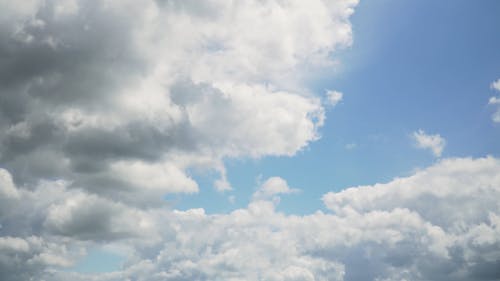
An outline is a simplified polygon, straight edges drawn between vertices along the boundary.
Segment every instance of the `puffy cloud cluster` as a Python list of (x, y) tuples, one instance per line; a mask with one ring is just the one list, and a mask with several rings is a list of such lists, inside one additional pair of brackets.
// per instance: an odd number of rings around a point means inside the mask
[(131, 241), (153, 241), (161, 238), (155, 224), (155, 214), (163, 210), (157, 208), (153, 210), (143, 210), (95, 195), (84, 190), (71, 188), (69, 183), (64, 181), (41, 181), (31, 190), (20, 188), (15, 185), (9, 172), (4, 169), (0, 169), (0, 275), (3, 280), (43, 280), (42, 276), (52, 268), (70, 267), (77, 260), (86, 254), (86, 250), (94, 245), (124, 240)]
[(350, 45), (352, 39), (349, 19), (357, 0), (327, 1), (230, 1), (212, 0), (203, 2), (167, 0), (149, 1), (92, 1), (30, 0), (23, 3), (0, 1), (0, 113), (0, 161), (21, 187), (34, 185), (41, 179), (61, 179), (71, 182), (72, 187), (81, 188), (110, 199), (141, 205), (149, 204), (167, 192), (198, 192), (198, 186), (185, 171), (194, 166), (216, 169), (222, 175), (215, 185), (220, 191), (232, 188), (226, 179), (223, 159), (229, 157), (260, 157), (268, 155), (292, 155), (318, 137), (317, 129), (323, 124), (324, 110), (320, 100), (307, 90), (304, 83), (310, 70), (332, 64), (331, 56), (336, 49)]
[(313, 95), (304, 85), (308, 74), (317, 68), (333, 65), (332, 56), (336, 49), (350, 45), (352, 36), (349, 19), (358, 0), (326, 1), (229, 1), (219, 0), (199, 1), (155, 0), (141, 1), (89, 0), (30, 0), (26, 1), (0, 1), (0, 280), (42, 279), (48, 268), (68, 265), (94, 244), (128, 241), (135, 248), (161, 242), (166, 232), (157, 225), (177, 217), (164, 209), (164, 194), (174, 192), (197, 193), (199, 186), (186, 171), (193, 167), (215, 169), (221, 176), (213, 185), (219, 190), (232, 189), (227, 180), (223, 160), (230, 157), (260, 157), (268, 155), (292, 155), (319, 137), (317, 130), (323, 124), (324, 110), (320, 98)]
[[(494, 280), (500, 277), (498, 269), (500, 262), (500, 205), (498, 201), (500, 194), (500, 172), (498, 159), (489, 157), (480, 159), (446, 159), (433, 166), (406, 178), (398, 178), (386, 184), (354, 187), (337, 193), (324, 194), (323, 200), (327, 207), (339, 216), (358, 216), (363, 213), (382, 216), (379, 221), (388, 223), (386, 231), (379, 233), (395, 243), (395, 252), (407, 251), (399, 256), (390, 257), (392, 250), (379, 250), (395, 262), (401, 262), (401, 266), (420, 269), (412, 273), (410, 280), (427, 280), (431, 279), (450, 280)], [(411, 230), (411, 233), (404, 234), (404, 229)], [(390, 223), (391, 218), (397, 220)]]
[[(24, 191), (14, 186), (7, 171), (2, 169), (1, 200), (19, 206), (2, 213), (2, 228), (0, 266), (4, 280), (28, 280), (28, 276), (50, 280), (339, 280), (493, 280), (499, 279), (500, 250), (500, 160), (491, 157), (477, 159), (463, 158), (441, 160), (437, 164), (405, 178), (397, 178), (388, 183), (348, 188), (343, 191), (324, 194), (323, 201), (330, 212), (319, 211), (305, 216), (286, 215), (276, 210), (276, 195), (292, 191), (283, 179), (277, 177), (266, 180), (258, 189), (248, 207), (225, 214), (207, 215), (202, 208), (182, 211), (153, 208), (145, 210), (100, 198), (81, 190), (67, 189), (64, 182), (43, 183), (52, 186), (53, 192), (46, 186), (39, 186), (35, 191)], [(98, 274), (78, 274), (58, 269), (81, 257), (90, 246), (104, 243), (113, 243), (129, 256), (120, 271)]]

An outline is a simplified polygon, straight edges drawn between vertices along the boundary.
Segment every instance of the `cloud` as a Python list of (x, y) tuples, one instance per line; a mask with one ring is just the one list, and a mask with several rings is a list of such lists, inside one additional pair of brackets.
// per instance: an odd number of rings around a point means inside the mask
[(440, 157), (444, 148), (446, 144), (446, 142), (444, 138), (443, 138), (438, 134), (431, 135), (427, 134), (422, 130), (417, 130), (419, 131), (413, 132), (412, 137), (414, 139), (415, 143), (418, 148), (426, 149), (430, 149), (432, 152), (436, 157)]
[[(321, 101), (305, 87), (308, 73), (318, 68), (330, 66), (336, 50), (351, 45), (352, 38), (349, 20), (358, 1), (208, 1), (201, 3), (194, 1), (29, 1), (18, 3), (0, 2), (0, 57), (0, 88), (0, 273), (3, 280), (306, 280), (453, 280), (498, 279), (500, 254), (499, 176), (499, 160), (492, 157), (476, 159), (446, 159), (407, 178), (399, 178), (385, 184), (352, 188), (322, 197), (328, 210), (302, 216), (283, 214), (275, 209), (280, 195), (294, 192), (283, 178), (271, 177), (260, 185), (248, 206), (226, 214), (206, 214), (203, 209), (169, 210), (162, 198), (165, 193), (198, 191), (199, 186), (186, 171), (194, 167), (213, 169), (221, 174), (215, 188), (226, 190), (231, 188), (225, 174), (224, 159), (245, 157), (258, 158), (270, 155), (292, 156), (317, 138), (325, 116)], [(103, 245), (114, 247), (127, 254), (127, 260), (118, 272), (83, 275), (71, 271), (71, 266), (94, 247)], [(431, 140), (425, 147), (434, 148), (434, 135)], [(424, 139), (430, 137), (419, 131)]]
[(54, 241), (50, 242), (38, 237), (31, 236), (26, 238), (10, 237), (1, 236), (0, 239), (0, 271), (4, 280), (13, 281), (18, 281), (31, 280), (37, 276), (41, 276), (46, 268), (52, 266), (65, 266), (69, 264), (74, 257), (67, 253), (67, 248)]
[(34, 278), (40, 278), (51, 271), (69, 267), (85, 255), (86, 251), (96, 244), (103, 244), (126, 240), (139, 245), (141, 241), (154, 241), (159, 238), (157, 229), (155, 225), (155, 216), (162, 208), (147, 210), (137, 208), (92, 194), (80, 189), (70, 188), (70, 183), (61, 180), (51, 181), (41, 181), (30, 190), (20, 188), (13, 183), (11, 174), (4, 169), (0, 169), (0, 244), (0, 272), (3, 280), (30, 280)]
[[(165, 193), (196, 193), (200, 187), (187, 171), (196, 168), (216, 170), (221, 176), (214, 183), (215, 188), (222, 191), (230, 189), (223, 160), (230, 158), (258, 158), (268, 156), (292, 156), (319, 138), (318, 130), (323, 124), (325, 116), (321, 100), (306, 88), (308, 76), (321, 68), (334, 67), (335, 51), (352, 43), (350, 18), (358, 1), (253, 1), (233, 2), (213, 0), (202, 3), (191, 1), (91, 1), (29, 0), (18, 4), (0, 0), (0, 58), (0, 117), (0, 257), (0, 272), (3, 280), (55, 279), (60, 270), (84, 255), (86, 250), (96, 245), (118, 243), (136, 256), (137, 264), (124, 270), (133, 274), (148, 274), (149, 257), (156, 257), (166, 237), (177, 239), (177, 223), (184, 223), (183, 214), (166, 210)], [(304, 257), (281, 269), (287, 278), (310, 278), (312, 274), (303, 267), (314, 262)], [(316, 264), (323, 270), (337, 270), (336, 265)], [(162, 277), (152, 264), (151, 279)], [(253, 268), (264, 268), (265, 264), (256, 263)]]
[(50, 234), (65, 237), (69, 239), (84, 240), (107, 241), (128, 237), (141, 236), (148, 232), (148, 236), (153, 234), (142, 227), (148, 225), (147, 211), (106, 199), (79, 189), (70, 188), (70, 183), (63, 181), (42, 181), (32, 190), (25, 190), (10, 184), (12, 179), (8, 171), (0, 168), (0, 173), (6, 176), (0, 186), (0, 201), (10, 208), (4, 208), (0, 214), (2, 226), (1, 230), (3, 235), (17, 236)]
[[(185, 170), (194, 167), (213, 169), (222, 175), (213, 185), (220, 191), (231, 189), (223, 165), (223, 159), (245, 157), (258, 158), (270, 155), (291, 156), (319, 138), (318, 129), (323, 125), (324, 111), (320, 100), (305, 87), (308, 73), (318, 68), (329, 67), (336, 50), (350, 45), (352, 40), (349, 18), (358, 1), (346, 0), (332, 3), (316, 0), (305, 4), (300, 1), (248, 1), (237, 3), (213, 0), (202, 4), (189, 1), (146, 1), (139, 4), (134, 1), (31, 1), (13, 4), (3, 1), (0, 16), (0, 56), (5, 57), (0, 64), (0, 161), (21, 188), (32, 187), (40, 180), (59, 179), (71, 182), (71, 188), (80, 188), (111, 200), (118, 200), (139, 206), (159, 198), (154, 204), (161, 204), (162, 193), (197, 192), (198, 186)], [(144, 181), (146, 176), (155, 178), (155, 182)]]
[(500, 79), (497, 80), (493, 82), (492, 81), (491, 88), (496, 90), (499, 91), (500, 91)]
[(338, 104), (343, 98), (343, 93), (336, 91), (334, 91), (328, 90), (326, 93), (328, 103), (330, 106), (334, 106)]
[[(500, 123), (500, 97), (496, 97), (492, 96), (494, 97), (490, 97), (488, 104), (495, 106), (496, 104), (497, 108), (495, 112), (494, 112), (492, 116), (492, 120), (496, 123)], [(491, 84), (491, 88), (497, 91), (500, 91), (500, 79), (498, 79)]]
[(354, 149), (358, 146), (357, 143), (351, 142), (353, 143), (347, 143), (344, 147), (345, 149), (350, 150)]
[[(395, 179), (387, 183), (349, 188), (339, 192), (331, 192), (323, 195), (323, 201), (330, 212), (318, 211), (307, 216), (286, 215), (276, 210), (272, 198), (291, 190), (283, 179), (275, 177), (264, 182), (258, 191), (273, 195), (251, 202), (246, 208), (238, 209), (228, 214), (206, 214), (203, 209), (192, 209), (184, 211), (157, 209), (144, 210), (103, 199), (91, 194), (66, 188), (62, 182), (44, 183), (31, 192), (23, 191), (14, 186), (21, 197), (8, 199), (20, 206), (11, 213), (2, 213), (2, 236), (0, 240), (0, 267), (6, 280), (27, 280), (31, 276), (53, 280), (212, 280), (218, 278), (228, 280), (489, 280), (499, 279), (500, 241), (500, 206), (496, 200), (500, 195), (500, 159), (491, 157), (477, 159), (465, 158), (444, 159), (408, 177)], [(83, 275), (59, 269), (80, 258), (96, 243), (113, 243), (123, 253), (127, 253), (128, 259), (121, 270), (109, 273)], [(88, 232), (77, 230), (90, 224), (94, 226), (83, 228)], [(2, 191), (4, 201), (8, 192)], [(36, 219), (43, 222), (36, 227)]]
[(285, 180), (280, 177), (271, 177), (261, 184), (257, 190), (252, 196), (253, 200), (268, 200), (273, 199), (273, 201), (279, 200), (279, 197), (276, 195), (295, 193), (299, 191), (298, 189), (290, 188)]

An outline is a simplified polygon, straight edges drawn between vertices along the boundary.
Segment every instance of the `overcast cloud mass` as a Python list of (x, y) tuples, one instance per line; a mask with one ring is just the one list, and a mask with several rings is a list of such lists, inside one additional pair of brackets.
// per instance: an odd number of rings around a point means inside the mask
[[(316, 72), (337, 67), (337, 52), (352, 45), (353, 38), (350, 18), (359, 2), (355, 0), (266, 1), (106, 0), (28, 0), (24, 1), (0, 1), (0, 279), (5, 281), (44, 280), (413, 280), (500, 280), (500, 160), (492, 156), (477, 158), (443, 158), (411, 175), (383, 183), (330, 192), (321, 197), (326, 210), (306, 215), (285, 214), (276, 209), (282, 196), (300, 196), (308, 187), (291, 186), (279, 175), (260, 181), (247, 206), (227, 213), (207, 214), (204, 209), (174, 210), (164, 198), (167, 194), (200, 192), (200, 185), (189, 173), (190, 168), (217, 172), (213, 188), (222, 193), (234, 189), (227, 177), (225, 159), (260, 159), (267, 156), (292, 157), (320, 138), (327, 108), (332, 108), (346, 96), (332, 88), (324, 98), (306, 86)], [(90, 274), (74, 272), (70, 269), (94, 247), (108, 247), (126, 258), (120, 271)], [(446, 142), (439, 134), (427, 135), (421, 129), (413, 135), (418, 147), (429, 149), (440, 158)], [(498, 106), (495, 96), (488, 103)]]

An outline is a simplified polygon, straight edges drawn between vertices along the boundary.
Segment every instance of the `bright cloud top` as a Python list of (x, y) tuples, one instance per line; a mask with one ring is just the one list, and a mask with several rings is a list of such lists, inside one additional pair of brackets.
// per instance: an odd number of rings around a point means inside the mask
[(439, 157), (440, 157), (443, 151), (446, 144), (446, 143), (445, 139), (438, 134), (430, 135), (432, 134), (426, 134), (423, 130), (419, 130), (415, 132), (413, 132), (412, 137), (415, 142), (416, 147), (424, 149), (430, 149), (434, 155), (434, 156)]

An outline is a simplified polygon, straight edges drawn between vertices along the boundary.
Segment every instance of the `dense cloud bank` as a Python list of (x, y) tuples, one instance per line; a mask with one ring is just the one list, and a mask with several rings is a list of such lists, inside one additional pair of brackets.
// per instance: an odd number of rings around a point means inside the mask
[[(490, 157), (477, 159), (460, 158), (444, 160), (409, 177), (395, 179), (388, 183), (371, 186), (355, 187), (336, 193), (327, 193), (323, 199), (329, 211), (302, 216), (286, 215), (275, 210), (277, 195), (292, 192), (283, 179), (271, 178), (259, 187), (248, 207), (227, 214), (207, 215), (202, 208), (183, 211), (160, 209), (144, 210), (103, 199), (80, 190), (67, 189), (64, 182), (44, 183), (33, 191), (24, 191), (14, 186), (8, 172), (1, 170), (1, 206), (18, 206), (2, 211), (2, 227), (0, 268), (5, 280), (26, 280), (29, 275), (48, 280), (497, 280), (500, 276), (500, 177), (500, 160)], [(84, 255), (86, 248), (104, 242), (112, 244), (129, 256), (121, 271), (94, 275), (82, 275), (57, 270)]]

